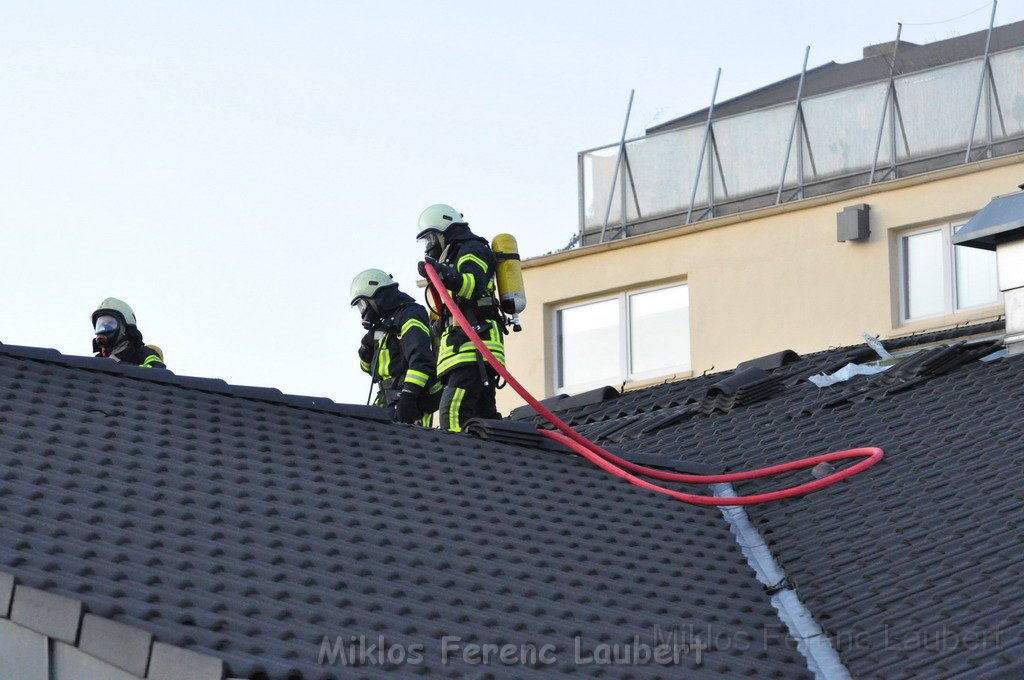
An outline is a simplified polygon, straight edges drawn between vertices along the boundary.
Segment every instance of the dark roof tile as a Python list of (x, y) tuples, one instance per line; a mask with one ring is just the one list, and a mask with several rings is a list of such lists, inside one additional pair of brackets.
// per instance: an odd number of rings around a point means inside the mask
[[(0, 547), (0, 566), (24, 585), (80, 601), (87, 611), (153, 635), (156, 641), (221, 660), (231, 676), (279, 679), (344, 677), (345, 666), (316, 664), (322, 642), (383, 635), (388, 644), (426, 644), (422, 665), (361, 666), (360, 677), (431, 675), (477, 677), (480, 665), (439, 662), (440, 637), (458, 635), (466, 642), (559, 645), (556, 668), (516, 666), (516, 677), (547, 677), (558, 671), (597, 677), (663, 677), (663, 667), (572, 665), (572, 644), (622, 643), (668, 630), (700, 630), (722, 639), (763, 641), (764, 630), (783, 630), (719, 514), (633, 488), (552, 447), (520, 446), (392, 424), (380, 410), (116, 365), (5, 345), (0, 348), (0, 500)], [(690, 472), (747, 469), (850, 446), (882, 445), (888, 457), (869, 472), (800, 499), (748, 508), (748, 513), (855, 677), (970, 677), (974, 670), (1007, 673), (1023, 652), (1024, 607), (1015, 595), (1024, 536), (1016, 527), (1022, 501), (1016, 481), (1024, 472), (1018, 413), (1024, 405), (1024, 359), (975, 360), (990, 348), (960, 343), (915, 354), (890, 371), (819, 390), (802, 377), (875, 356), (868, 348), (840, 348), (784, 362), (771, 373), (726, 372), (596, 400), (591, 395), (558, 411), (590, 436), (624, 443), (623, 456), (644, 464)], [(677, 670), (710, 678), (809, 677), (805, 661), (782, 640), (748, 649), (721, 646), (708, 651), (701, 665), (688, 655)], [(989, 645), (932, 649), (887, 643), (894, 639), (917, 641), (946, 630), (957, 636), (988, 634)], [(757, 493), (811, 477), (804, 471), (781, 478), (744, 482), (738, 492)], [(483, 423), (485, 433), (531, 437), (531, 422)], [(701, 398), (732, 398), (753, 395), (725, 413), (702, 414)], [(979, 335), (976, 328), (914, 338), (920, 344)], [(187, 667), (172, 661), (161, 666), (173, 673)]]
[(717, 411), (724, 413), (730, 412), (734, 407), (747, 405), (770, 398), (772, 394), (780, 390), (782, 386), (782, 376), (773, 376), (763, 369), (755, 367), (748, 367), (729, 376), (709, 386), (700, 405), (701, 410), (707, 414)]
[[(872, 445), (884, 447), (887, 458), (869, 472), (803, 498), (749, 507), (748, 512), (820, 624), (827, 629), (853, 677), (967, 677), (984, 664), (993, 674), (1013, 665), (1024, 649), (1024, 604), (1010, 594), (1022, 575), (1018, 555), (1024, 548), (1024, 530), (1018, 526), (1022, 501), (1018, 481), (1024, 474), (1024, 445), (1020, 436), (1019, 414), (1024, 406), (1024, 358), (1013, 357), (986, 363), (976, 360), (987, 348), (960, 343), (915, 354), (887, 374), (860, 377), (821, 390), (806, 382), (791, 383), (769, 399), (718, 417), (684, 419), (635, 439), (630, 447), (671, 457), (694, 457), (722, 471), (748, 469), (833, 450)], [(760, 493), (810, 478), (803, 472), (771, 480), (753, 480), (737, 486), (739, 493)], [(815, 362), (830, 362), (849, 351), (842, 348), (818, 357), (805, 357), (792, 368)], [(822, 398), (833, 400), (839, 394), (844, 407), (821, 410)], [(984, 645), (951, 644), (971, 637), (986, 636)], [(649, 409), (647, 419), (656, 419), (659, 412)]]
[(794, 362), (799, 361), (800, 357), (797, 353), (788, 349), (782, 351), (760, 357), (742, 362), (736, 368), (737, 374), (748, 368), (756, 367), (768, 371), (783, 367)]
[[(558, 645), (555, 667), (515, 667), (517, 677), (543, 677), (571, 671), (589, 677), (663, 678), (661, 666), (573, 665), (573, 644), (629, 643), (635, 634), (653, 645), (658, 630), (710, 631), (721, 640), (759, 640), (764, 627), (778, 624), (774, 612), (717, 511), (685, 506), (622, 483), (571, 455), (388, 423), (378, 410), (327, 403), (152, 372), (111, 368), (106, 361), (88, 360), (86, 370), (53, 353), (32, 354), (5, 345), (0, 351), (0, 567), (26, 586), (79, 601), (87, 612), (152, 634), (154, 665), (180, 674), (188, 665), (160, 660), (164, 644), (221, 660), (230, 677), (283, 679), (348, 677), (351, 668), (316, 663), (323, 641), (383, 635), (388, 644), (425, 645), (423, 664), (392, 667), (360, 666), (360, 677), (478, 677), (482, 667), (457, 660), (441, 664), (440, 638), (459, 635), (465, 642)], [(692, 654), (681, 657), (679, 670), (711, 678), (810, 677), (799, 653), (780, 642), (755, 651), (722, 645), (706, 652), (700, 666)], [(497, 677), (509, 669), (490, 666)]]

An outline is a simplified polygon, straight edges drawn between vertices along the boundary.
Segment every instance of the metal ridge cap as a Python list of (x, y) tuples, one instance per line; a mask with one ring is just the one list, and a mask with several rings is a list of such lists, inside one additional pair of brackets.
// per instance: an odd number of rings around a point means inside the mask
[[(852, 680), (852, 676), (829, 639), (808, 608), (802, 602), (758, 530), (753, 526), (743, 506), (720, 506), (720, 510), (743, 553), (758, 579), (770, 593), (770, 601), (780, 619), (786, 626), (790, 636), (796, 641), (798, 650), (805, 658), (808, 666), (818, 680)], [(709, 486), (715, 497), (737, 497), (731, 484), (714, 484)]]

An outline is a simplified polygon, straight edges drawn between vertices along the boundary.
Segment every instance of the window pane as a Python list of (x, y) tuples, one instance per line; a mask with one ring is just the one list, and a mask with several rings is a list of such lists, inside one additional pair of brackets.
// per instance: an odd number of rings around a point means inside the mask
[[(999, 299), (996, 258), (995, 252), (961, 246), (954, 246), (955, 259), (957, 304), (958, 309), (995, 304)], [(953, 233), (959, 232), (965, 225), (954, 226)]]
[(998, 303), (998, 290), (996, 256), (996, 252), (963, 246), (955, 246), (956, 285), (958, 309)]
[(612, 383), (621, 381), (620, 356), (619, 299), (611, 299), (558, 311), (558, 386), (570, 386), (602, 381)]
[(916, 318), (939, 314), (945, 311), (943, 252), (943, 238), (941, 229), (905, 237), (906, 310), (908, 318)]
[(688, 287), (683, 285), (630, 296), (630, 374), (639, 374), (672, 368), (688, 367), (690, 363), (690, 348)]

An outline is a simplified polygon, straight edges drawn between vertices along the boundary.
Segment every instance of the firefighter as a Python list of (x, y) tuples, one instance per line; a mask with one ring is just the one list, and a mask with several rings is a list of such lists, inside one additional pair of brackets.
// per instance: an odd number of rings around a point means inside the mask
[[(424, 245), (425, 257), (419, 264), (419, 274), (426, 276), (425, 262), (433, 265), (444, 285), (490, 351), (504, 365), (503, 329), (500, 312), (495, 299), (493, 279), (497, 263), (488, 241), (472, 233), (464, 216), (449, 205), (437, 204), (424, 209), (419, 218), (417, 239)], [(445, 307), (441, 312), (441, 327), (437, 363), (437, 377), (445, 385), (440, 405), (441, 428), (459, 433), (469, 418), (500, 418), (495, 402), (497, 374), (486, 362)]]
[(393, 419), (403, 423), (417, 423), (425, 427), (431, 427), (433, 413), (437, 410), (441, 388), (435, 377), (434, 355), (430, 337), (428, 313), (413, 298), (401, 291), (391, 276), (379, 269), (367, 269), (356, 276), (351, 283), (351, 305), (358, 308), (366, 331), (359, 350), (360, 366), (380, 386), (375, 404), (393, 410)]
[(102, 301), (91, 317), (94, 330), (93, 349), (97, 357), (108, 358), (115, 361), (147, 368), (166, 368), (160, 349), (144, 345), (142, 333), (137, 328), (136, 317), (131, 307), (123, 301), (111, 297)]

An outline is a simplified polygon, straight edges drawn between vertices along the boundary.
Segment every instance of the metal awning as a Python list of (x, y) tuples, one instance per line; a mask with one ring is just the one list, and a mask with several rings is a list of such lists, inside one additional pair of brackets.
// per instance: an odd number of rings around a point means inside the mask
[(995, 251), (998, 244), (1024, 239), (1024, 191), (996, 197), (972, 218), (954, 235), (952, 240), (955, 245), (961, 245)]

